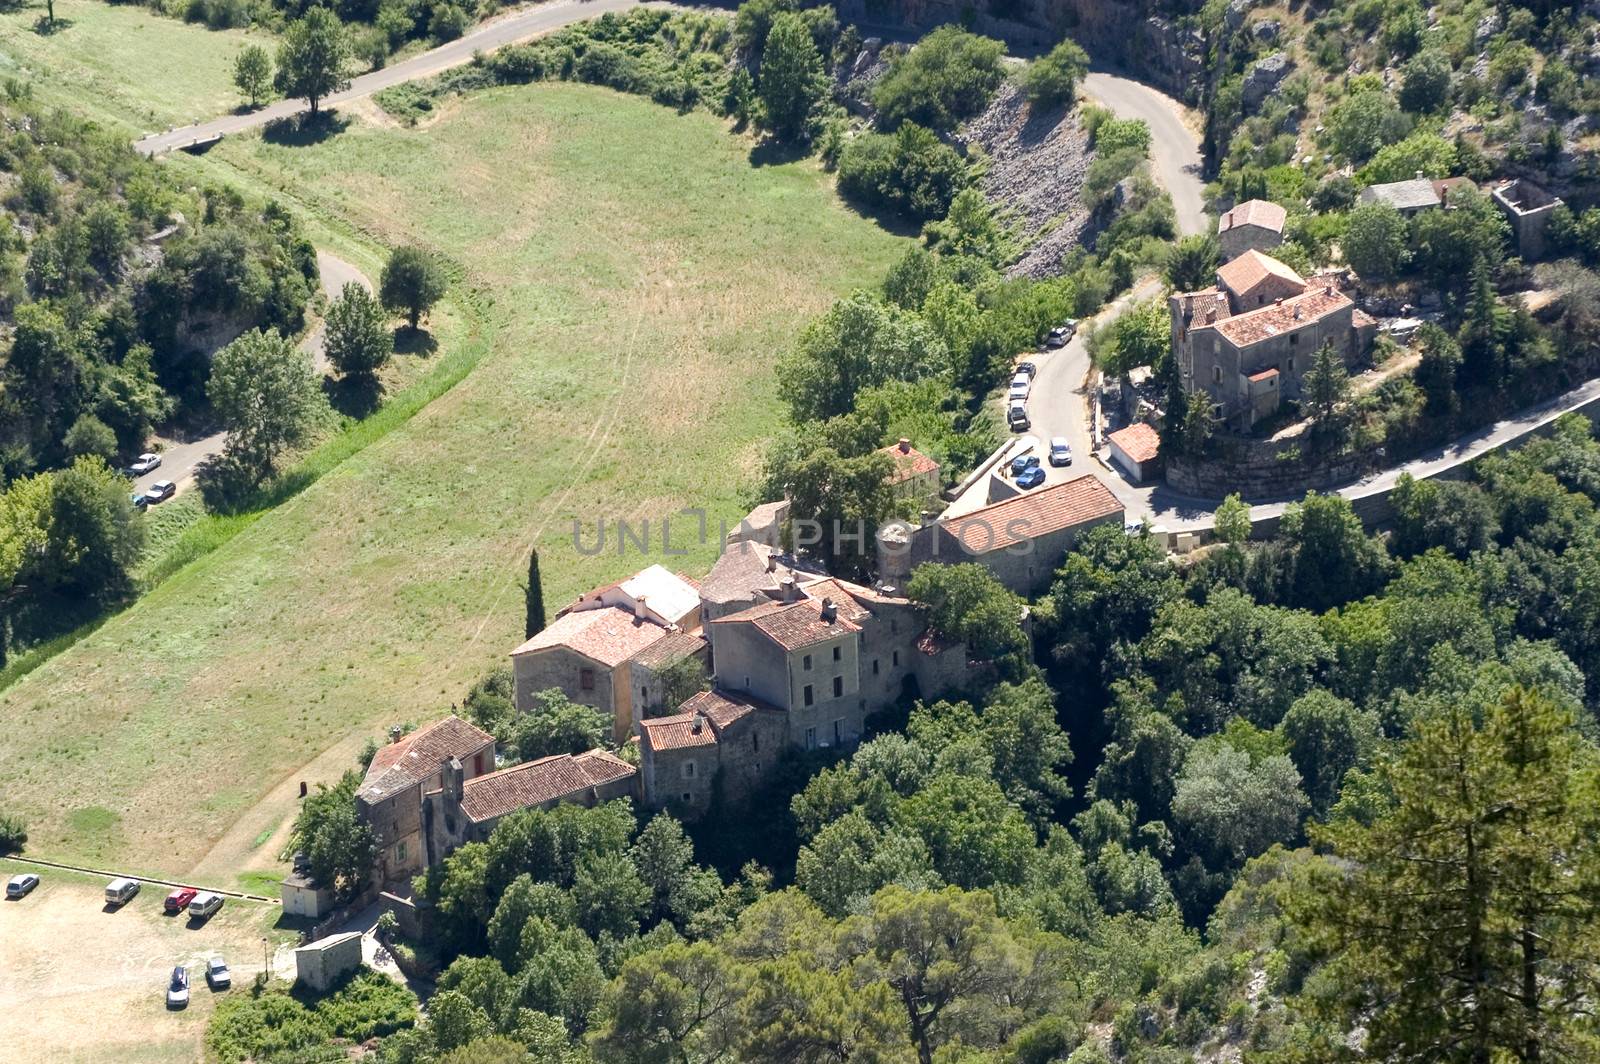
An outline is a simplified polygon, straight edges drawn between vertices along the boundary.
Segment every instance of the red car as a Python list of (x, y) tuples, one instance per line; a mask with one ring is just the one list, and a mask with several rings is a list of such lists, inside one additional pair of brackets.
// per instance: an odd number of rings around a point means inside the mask
[(189, 904), (197, 895), (198, 891), (194, 888), (180, 888), (171, 892), (166, 898), (164, 904), (165, 910), (169, 913), (181, 914), (186, 910)]

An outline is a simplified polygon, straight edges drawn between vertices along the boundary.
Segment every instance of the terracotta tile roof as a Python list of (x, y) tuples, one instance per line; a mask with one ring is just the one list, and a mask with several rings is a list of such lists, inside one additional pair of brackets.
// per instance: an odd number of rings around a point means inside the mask
[(931, 474), (937, 474), (940, 468), (940, 464), (911, 446), (909, 440), (902, 439), (897, 443), (880, 449), (880, 453), (889, 454), (895, 460), (895, 470), (887, 480), (890, 485), (898, 484), (916, 477)]
[(577, 755), (566, 754), (550, 756), (468, 780), (463, 784), (462, 811), (472, 822), (482, 822), (504, 816), (515, 811), (586, 793), (592, 788), (631, 777), (638, 771), (635, 767), (605, 751), (597, 749)]
[(1283, 207), (1273, 202), (1257, 199), (1252, 199), (1236, 205), (1220, 217), (1218, 225), (1219, 234), (1233, 228), (1246, 225), (1253, 225), (1279, 233), (1283, 231), (1286, 219), (1286, 212)]
[(714, 728), (696, 713), (680, 713), (670, 716), (642, 719), (638, 722), (643, 743), (653, 751), (676, 750), (716, 745), (718, 740)]
[(759, 595), (775, 593), (779, 590), (779, 580), (788, 573), (780, 563), (773, 572), (768, 571), (768, 561), (775, 552), (772, 548), (752, 541), (742, 540), (729, 545), (719, 556), (709, 573), (701, 580), (700, 593), (704, 601), (721, 604), (738, 601), (748, 601)]
[(1352, 327), (1359, 329), (1369, 327), (1377, 324), (1376, 320), (1370, 315), (1358, 308), (1352, 310)]
[(1279, 372), (1277, 368), (1272, 367), (1247, 376), (1249, 381), (1259, 383), (1277, 377)]
[(618, 607), (603, 607), (599, 609), (575, 611), (559, 617), (544, 630), (515, 649), (512, 657), (559, 647), (568, 648), (612, 669), (668, 634), (666, 628), (651, 621), (637, 621), (632, 612)]
[(1279, 303), (1233, 316), (1215, 325), (1218, 332), (1236, 347), (1243, 347), (1271, 337), (1305, 328), (1325, 317), (1353, 305), (1347, 296), (1328, 286), (1283, 300)]
[(677, 623), (699, 606), (699, 585), (657, 564), (648, 567), (632, 576), (597, 587), (583, 594), (558, 613), (558, 617), (585, 609), (594, 609), (610, 595), (612, 605), (631, 608), (631, 604), (644, 599), (647, 608), (670, 623)]
[(941, 526), (946, 534), (956, 539), (972, 554), (988, 553), (1053, 532), (1122, 513), (1122, 505), (1099, 478), (1091, 473), (1072, 480), (1015, 496), (946, 522)]
[(380, 801), (431, 777), (451, 758), (466, 758), (494, 742), (493, 736), (472, 724), (453, 715), (416, 730), (396, 741), (379, 748), (356, 793), (370, 802)]
[(745, 693), (728, 691), (713, 690), (698, 693), (687, 700), (679, 707), (680, 713), (690, 714), (699, 713), (705, 715), (719, 732), (738, 720), (758, 711), (764, 712), (783, 713), (781, 709)]
[(836, 605), (833, 621), (825, 621), (821, 615), (823, 607), (820, 598), (808, 598), (786, 603), (764, 603), (725, 617), (715, 619), (712, 624), (752, 623), (781, 647), (792, 651), (851, 632), (860, 632), (860, 627), (848, 618), (846, 608)]
[(1270, 277), (1275, 277), (1289, 284), (1303, 288), (1306, 282), (1296, 271), (1278, 260), (1252, 249), (1247, 250), (1218, 269), (1217, 274), (1224, 287), (1237, 295), (1250, 291)]
[(837, 608), (840, 615), (854, 622), (858, 622), (870, 616), (870, 612), (862, 606), (858, 600), (856, 592), (862, 590), (836, 578), (829, 577), (807, 584), (802, 588), (806, 596), (820, 603), (823, 599), (831, 599)]
[(1107, 436), (1108, 441), (1116, 445), (1133, 461), (1141, 464), (1152, 461), (1159, 456), (1160, 438), (1156, 430), (1146, 422), (1136, 422)]
[(674, 663), (686, 657), (703, 653), (707, 646), (707, 639), (699, 632), (677, 632), (671, 633), (634, 655), (633, 661), (649, 668), (658, 669)]
[(1231, 305), (1226, 293), (1216, 287), (1198, 292), (1184, 293), (1175, 297), (1179, 302), (1179, 313), (1182, 321), (1192, 329), (1204, 328), (1232, 315)]

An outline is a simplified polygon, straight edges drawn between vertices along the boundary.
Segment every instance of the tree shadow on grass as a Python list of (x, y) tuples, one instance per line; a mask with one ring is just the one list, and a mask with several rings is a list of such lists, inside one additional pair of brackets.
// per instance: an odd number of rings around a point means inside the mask
[(373, 375), (352, 375), (337, 378), (323, 377), (322, 388), (330, 406), (341, 415), (358, 420), (366, 418), (378, 409), (384, 393), (383, 384)]
[(307, 113), (275, 120), (266, 124), (263, 130), (263, 139), (272, 144), (294, 147), (312, 146), (327, 140), (344, 131), (351, 123), (351, 119), (338, 113), (324, 110), (314, 115)]
[[(58, 17), (53, 20), (46, 15), (41, 15), (36, 21), (33, 28), (35, 33), (42, 36), (49, 36), (70, 29), (74, 20)], [(1, 10), (15, 10), (13, 9), (0, 9)]]
[(437, 340), (429, 330), (404, 325), (395, 329), (393, 335), (394, 353), (400, 355), (428, 358), (437, 352), (438, 346)]
[(793, 144), (779, 142), (770, 137), (765, 137), (750, 150), (749, 159), (751, 165), (758, 167), (781, 165), (798, 161), (805, 158), (811, 154), (811, 146), (806, 144)]

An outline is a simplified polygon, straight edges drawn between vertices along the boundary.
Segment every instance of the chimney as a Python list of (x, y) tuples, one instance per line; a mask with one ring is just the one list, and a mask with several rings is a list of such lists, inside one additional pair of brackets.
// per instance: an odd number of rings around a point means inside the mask
[(1420, 169), (1415, 171), (1415, 180), (1424, 180), (1424, 172)]
[(912, 447), (908, 438), (900, 438), (897, 443), (898, 450), (904, 454), (908, 454)]
[(1293, 319), (1298, 322), (1302, 317), (1302, 308), (1297, 304), (1293, 309)]
[(647, 600), (647, 596), (641, 595), (636, 597), (634, 609), (635, 619), (639, 621), (647, 620), (646, 606)]
[(397, 724), (390, 727), (389, 732), (389, 741), (391, 744), (399, 741), (403, 734), (403, 730), (401, 726)]
[(766, 572), (770, 574), (776, 570), (777, 564), (777, 559), (776, 554), (768, 554), (766, 561)]
[(830, 624), (835, 621), (837, 613), (837, 609), (835, 604), (831, 597), (825, 597), (822, 602), (821, 607), (821, 617), (823, 621)]
[(459, 804), (464, 792), (464, 769), (460, 759), (453, 756), (445, 767), (444, 776), (444, 790), (455, 803)]
[(780, 582), (780, 586), (781, 600), (786, 602), (794, 600), (797, 596), (797, 584), (793, 576), (789, 575), (784, 577)]
[(691, 724), (691, 729), (693, 734), (697, 735), (701, 734), (705, 726), (706, 718), (703, 713), (696, 712), (693, 716)]
[(1335, 291), (1334, 285), (1330, 283), (1325, 288), (1325, 294), (1329, 296), (1333, 295)]
[(1283, 297), (1278, 297), (1274, 299), (1274, 306), (1278, 306), (1281, 305), (1283, 301)]

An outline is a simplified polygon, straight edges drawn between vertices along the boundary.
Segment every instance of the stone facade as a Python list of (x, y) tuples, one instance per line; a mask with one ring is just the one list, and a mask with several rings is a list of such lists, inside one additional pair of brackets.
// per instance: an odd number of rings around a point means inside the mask
[(789, 743), (789, 719), (782, 710), (741, 694), (715, 691), (697, 695), (684, 704), (679, 714), (642, 721), (640, 746), (642, 783), (646, 802), (654, 808), (667, 808), (689, 819), (703, 815), (718, 797), (724, 802), (737, 804), (748, 800)]
[(1544, 257), (1547, 251), (1546, 229), (1551, 216), (1564, 201), (1525, 179), (1516, 179), (1500, 184), (1491, 190), (1491, 199), (1510, 223), (1517, 253), (1525, 261), (1535, 261)]

